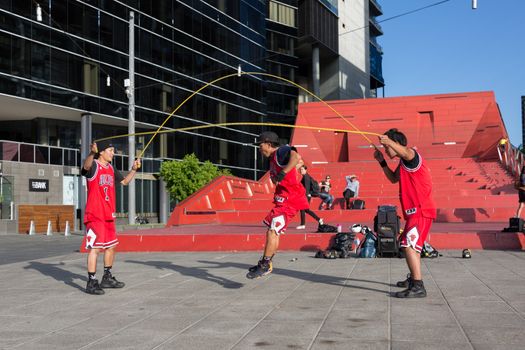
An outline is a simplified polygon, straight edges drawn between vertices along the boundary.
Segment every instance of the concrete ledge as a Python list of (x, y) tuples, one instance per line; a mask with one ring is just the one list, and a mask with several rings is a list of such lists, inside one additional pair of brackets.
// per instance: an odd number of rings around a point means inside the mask
[(18, 226), (17, 220), (0, 220), (0, 235), (8, 235), (17, 234), (17, 224)]

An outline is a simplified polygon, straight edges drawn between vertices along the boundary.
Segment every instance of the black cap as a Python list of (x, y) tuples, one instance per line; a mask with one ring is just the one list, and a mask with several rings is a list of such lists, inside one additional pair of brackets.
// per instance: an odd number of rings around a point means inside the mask
[(269, 131), (265, 131), (258, 136), (257, 141), (253, 144), (258, 145), (262, 144), (260, 143), (265, 143), (280, 144), (280, 141), (278, 136), (275, 132)]
[(113, 147), (115, 147), (112, 141), (114, 140), (102, 140), (97, 142), (96, 141), (98, 152), (101, 152), (108, 148)]

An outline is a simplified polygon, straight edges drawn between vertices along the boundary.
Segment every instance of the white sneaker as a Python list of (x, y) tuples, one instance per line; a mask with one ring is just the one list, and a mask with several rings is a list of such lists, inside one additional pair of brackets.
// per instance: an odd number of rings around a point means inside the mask
[(323, 219), (321, 217), (318, 222), (320, 225), (323, 225), (324, 223)]
[(300, 225), (296, 227), (296, 229), (301, 230), (305, 229), (306, 228), (305, 225)]

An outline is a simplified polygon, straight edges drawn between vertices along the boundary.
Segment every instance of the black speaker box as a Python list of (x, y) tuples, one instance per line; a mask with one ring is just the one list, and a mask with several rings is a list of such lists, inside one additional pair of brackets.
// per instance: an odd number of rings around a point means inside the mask
[(378, 236), (383, 237), (392, 237), (397, 238), (397, 236), (399, 232), (399, 225), (395, 223), (385, 223), (379, 224), (378, 222), (377, 231)]
[(377, 255), (378, 257), (393, 256), (397, 256), (399, 252), (398, 242), (397, 241), (396, 237), (386, 237), (378, 236), (378, 249)]

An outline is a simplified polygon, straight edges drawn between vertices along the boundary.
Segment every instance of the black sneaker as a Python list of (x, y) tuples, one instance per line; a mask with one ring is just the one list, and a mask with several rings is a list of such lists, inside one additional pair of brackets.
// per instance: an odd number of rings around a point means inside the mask
[(258, 265), (250, 268), (248, 273), (246, 276), (247, 278), (252, 279), (258, 278), (262, 277), (271, 273), (273, 269), (271, 260), (268, 264), (262, 263), (264, 262), (259, 261)]
[(125, 283), (119, 281), (114, 277), (111, 274), (107, 275), (106, 273), (103, 277), (101, 282), (100, 285), (101, 288), (123, 288), (125, 285)]
[(89, 279), (87, 283), (86, 289), (86, 293), (91, 294), (98, 295), (102, 295), (105, 293), (103, 289), (102, 290), (97, 279)]
[(410, 275), (410, 272), (407, 276), (406, 280), (402, 281), (398, 281), (396, 284), (397, 287), (409, 289), (412, 283), (411, 273)]
[(416, 284), (411, 284), (413, 285), (409, 288), (405, 290), (398, 292), (394, 293), (397, 298), (423, 298), (427, 296), (426, 290), (422, 281), (420, 283)]
[[(258, 268), (258, 266), (264, 264), (264, 258), (261, 258), (258, 262), (258, 264), (249, 268), (249, 272), (255, 272)], [(269, 263), (271, 267), (272, 261), (270, 259)]]
[(259, 261), (257, 265), (253, 266), (248, 269), (250, 273), (251, 272), (255, 272), (257, 269), (259, 265), (260, 264), (263, 262)]
[(255, 272), (257, 270), (258, 266), (259, 265), (254, 265), (256, 266), (253, 266), (248, 269), (250, 273), (251, 272)]

